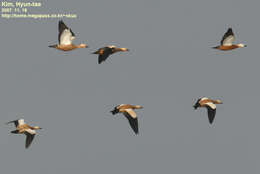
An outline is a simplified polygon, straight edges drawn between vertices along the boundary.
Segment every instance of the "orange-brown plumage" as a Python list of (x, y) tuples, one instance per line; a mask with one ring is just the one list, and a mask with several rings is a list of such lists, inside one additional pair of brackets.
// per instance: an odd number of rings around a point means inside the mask
[(241, 44), (233, 44), (233, 42), (235, 39), (234, 34), (232, 30), (232, 28), (229, 28), (225, 34), (224, 35), (220, 43), (222, 43), (218, 46), (212, 48), (224, 51), (232, 50), (238, 48), (246, 47), (246, 45), (239, 43)]
[(80, 44), (76, 45), (71, 42), (75, 39), (75, 35), (70, 28), (68, 28), (62, 20), (60, 20), (58, 26), (59, 31), (58, 38), (59, 44), (54, 45), (50, 45), (49, 47), (59, 49), (57, 50), (66, 51), (70, 51), (79, 48), (85, 48), (89, 47), (85, 44)]

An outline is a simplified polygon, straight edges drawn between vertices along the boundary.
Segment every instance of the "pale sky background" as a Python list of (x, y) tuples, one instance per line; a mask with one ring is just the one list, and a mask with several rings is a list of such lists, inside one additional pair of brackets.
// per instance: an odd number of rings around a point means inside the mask
[[(260, 117), (259, 113), (260, 83), (259, 77), (260, 71), (259, 43), (260, 37), (259, 0), (111, 0), (80, 1), (76, 0), (54, 0), (45, 2), (39, 12), (51, 13), (62, 12), (78, 13), (78, 19), (63, 19), (76, 35), (75, 43), (87, 43), (90, 47), (65, 53), (48, 47), (48, 45), (57, 43), (58, 31), (57, 27), (59, 19), (38, 20), (32, 19), (1, 19), (0, 48), (1, 53), (0, 66), (0, 165), (2, 174), (81, 174), (85, 173), (94, 174), (169, 174), (259, 174), (260, 168)], [(4, 123), (19, 118), (18, 113), (23, 113), (23, 117), (28, 124), (42, 126), (29, 149), (24, 148), (25, 137), (21, 135), (13, 135), (9, 133), (14, 127)], [(140, 135), (135, 136), (123, 115), (113, 116), (109, 112), (116, 105), (122, 103), (143, 105), (144, 109), (138, 110)], [(217, 112), (213, 125), (208, 124), (206, 109), (194, 110), (192, 106), (198, 98), (203, 96), (220, 99), (225, 103), (217, 106)], [(235, 43), (246, 43), (248, 47), (226, 52), (221, 52), (210, 48), (217, 45), (228, 28), (232, 27), (236, 38)], [(116, 53), (105, 62), (98, 66), (97, 56), (90, 53), (108, 44), (113, 44), (131, 49), (129, 53)]]

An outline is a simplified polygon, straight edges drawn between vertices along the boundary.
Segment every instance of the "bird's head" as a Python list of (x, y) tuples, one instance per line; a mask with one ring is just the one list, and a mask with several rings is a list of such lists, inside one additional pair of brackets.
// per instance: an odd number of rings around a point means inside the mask
[(144, 106), (136, 105), (135, 104), (135, 109), (142, 109), (143, 107)]
[(82, 43), (78, 46), (81, 48), (87, 48), (89, 47), (85, 44)]
[(237, 44), (237, 45), (239, 48), (246, 47), (247, 47), (247, 45), (240, 43), (241, 44)]
[(218, 104), (222, 104), (224, 103), (220, 100), (215, 100), (215, 103)]
[(125, 48), (120, 48), (120, 51), (125, 52), (129, 51), (129, 49)]
[(41, 128), (38, 126), (37, 126), (32, 127), (36, 130), (41, 129), (43, 128)]

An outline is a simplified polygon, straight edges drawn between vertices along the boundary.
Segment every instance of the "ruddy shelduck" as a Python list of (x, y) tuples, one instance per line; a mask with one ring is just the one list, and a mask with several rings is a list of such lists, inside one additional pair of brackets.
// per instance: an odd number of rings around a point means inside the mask
[(117, 47), (113, 45), (110, 45), (99, 49), (95, 52), (93, 52), (93, 54), (97, 54), (99, 55), (98, 58), (98, 63), (100, 64), (107, 59), (110, 55), (115, 53), (118, 52), (125, 52), (130, 50), (126, 48), (117, 48)]
[(59, 44), (57, 45), (50, 45), (49, 47), (55, 48), (59, 50), (65, 51), (69, 51), (73, 50), (77, 48), (85, 48), (89, 47), (85, 44), (74, 45), (72, 42), (75, 38), (75, 35), (70, 28), (68, 28), (62, 20), (60, 20), (58, 26), (59, 33), (58, 38)]
[(21, 119), (17, 120), (11, 121), (5, 124), (15, 123), (13, 124), (15, 124), (16, 130), (12, 131), (11, 132), (11, 133), (16, 134), (24, 134), (26, 135), (25, 148), (28, 148), (31, 144), (33, 140), (36, 133), (36, 131), (34, 130), (43, 129), (38, 126), (30, 126), (24, 122), (24, 119)]
[(139, 132), (138, 127), (138, 121), (136, 113), (135, 114), (134, 109), (142, 109), (143, 107), (139, 105), (122, 104), (121, 104), (117, 106), (110, 112), (114, 115), (118, 113), (123, 113), (126, 118), (127, 118), (129, 122), (131, 127), (135, 133), (136, 134), (140, 133)]
[(233, 44), (234, 38), (235, 40), (234, 34), (232, 30), (232, 28), (229, 28), (225, 34), (224, 35), (221, 41), (221, 45), (214, 47), (212, 48), (217, 49), (224, 51), (226, 51), (238, 48), (246, 47), (246, 45), (241, 43), (239, 44)]
[(204, 97), (199, 99), (198, 99), (194, 106), (193, 106), (195, 110), (199, 107), (203, 107), (207, 108), (208, 114), (209, 123), (212, 124), (215, 117), (216, 111), (216, 105), (214, 104), (221, 104), (223, 103), (219, 100), (212, 100), (208, 98)]

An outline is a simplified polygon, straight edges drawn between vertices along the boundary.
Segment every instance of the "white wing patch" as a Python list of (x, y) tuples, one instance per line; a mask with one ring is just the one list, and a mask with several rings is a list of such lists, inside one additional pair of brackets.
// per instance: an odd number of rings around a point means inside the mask
[(216, 109), (216, 105), (214, 103), (210, 102), (204, 104), (206, 105), (213, 109)]
[(209, 99), (207, 97), (203, 97), (202, 99), (201, 97), (201, 101)]
[(26, 129), (25, 131), (33, 135), (36, 134), (36, 131), (31, 129)]
[(137, 118), (137, 116), (135, 112), (131, 109), (125, 109), (126, 112), (133, 118)]
[(60, 45), (71, 45), (72, 44), (72, 40), (76, 38), (73, 36), (72, 35), (72, 34), (69, 29), (65, 29), (62, 33), (60, 37)]
[(18, 121), (18, 125), (24, 125), (25, 124), (24, 119), (19, 119)]
[(225, 46), (229, 46), (233, 45), (233, 43), (234, 39), (235, 39), (233, 35), (232, 35), (228, 36), (228, 37), (224, 39), (223, 44)]

